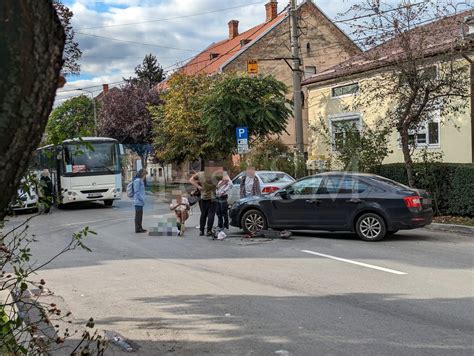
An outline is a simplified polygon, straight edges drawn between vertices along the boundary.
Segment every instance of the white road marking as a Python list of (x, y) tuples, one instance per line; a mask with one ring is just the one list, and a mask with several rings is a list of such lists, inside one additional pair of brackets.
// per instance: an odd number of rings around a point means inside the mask
[(406, 275), (407, 273), (382, 267), (377, 266), (360, 262), (329, 255), (316, 252), (308, 250), (303, 250), (301, 251), (305, 253), (323, 257), (336, 260), (339, 261), (357, 265), (369, 268), (386, 272), (399, 275)]

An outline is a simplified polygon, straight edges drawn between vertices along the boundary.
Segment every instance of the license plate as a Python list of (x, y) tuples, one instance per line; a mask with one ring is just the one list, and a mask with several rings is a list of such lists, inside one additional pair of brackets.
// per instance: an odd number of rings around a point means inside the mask
[(98, 193), (89, 193), (88, 196), (88, 198), (93, 198), (102, 197), (102, 194)]

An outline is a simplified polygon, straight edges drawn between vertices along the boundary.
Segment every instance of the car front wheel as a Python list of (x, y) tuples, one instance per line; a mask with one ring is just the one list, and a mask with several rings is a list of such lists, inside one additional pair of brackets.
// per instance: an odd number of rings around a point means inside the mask
[(366, 213), (359, 217), (356, 223), (356, 231), (360, 239), (367, 241), (379, 241), (383, 239), (387, 234), (385, 221), (383, 219), (380, 215), (373, 213)]
[(265, 215), (261, 211), (257, 210), (249, 210), (242, 216), (241, 225), (245, 233), (250, 234), (254, 234), (262, 230), (267, 230), (267, 221)]

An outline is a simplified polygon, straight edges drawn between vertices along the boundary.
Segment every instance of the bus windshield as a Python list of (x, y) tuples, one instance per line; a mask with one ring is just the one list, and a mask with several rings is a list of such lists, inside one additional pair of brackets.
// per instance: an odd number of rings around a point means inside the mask
[(64, 155), (64, 174), (69, 175), (107, 174), (116, 174), (120, 173), (120, 167), (117, 143), (111, 142), (91, 142), (87, 144), (76, 143), (68, 144), (63, 145)]

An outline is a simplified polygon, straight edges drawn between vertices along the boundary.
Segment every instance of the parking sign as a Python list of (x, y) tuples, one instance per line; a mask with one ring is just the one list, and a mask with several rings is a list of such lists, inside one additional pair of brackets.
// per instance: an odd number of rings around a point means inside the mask
[(249, 151), (248, 140), (248, 127), (237, 127), (236, 130), (236, 134), (237, 148), (238, 154), (244, 154), (248, 152)]
[(242, 139), (248, 140), (248, 127), (237, 127), (236, 130), (236, 135), (237, 141), (241, 140)]

